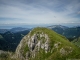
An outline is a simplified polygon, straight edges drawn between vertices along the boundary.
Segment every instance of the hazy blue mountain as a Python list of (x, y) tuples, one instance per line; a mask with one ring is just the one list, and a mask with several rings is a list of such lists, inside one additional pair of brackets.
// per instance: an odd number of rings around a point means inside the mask
[(10, 30), (8, 29), (0, 29), (0, 33), (4, 33)]
[(59, 25), (52, 25), (47, 27), (49, 28), (60, 34), (63, 34), (66, 29), (68, 29), (70, 28), (65, 26)]
[(68, 38), (75, 38), (80, 36), (80, 27), (73, 27), (65, 30), (64, 31), (63, 35), (67, 37)]
[(65, 26), (59, 25), (52, 25), (47, 27), (52, 29), (55, 28), (62, 28), (64, 30), (70, 28)]
[(27, 28), (18, 27), (10, 29), (10, 32), (16, 33), (17, 32), (28, 30), (30, 28)]
[(78, 26), (74, 27), (70, 27), (70, 28), (65, 26), (59, 25), (51, 25), (53, 26), (49, 26), (47, 27), (62, 35), (69, 39), (70, 41), (79, 36), (80, 36), (80, 27)]
[(5, 33), (9, 31), (13, 33), (19, 32), (27, 30), (30, 30), (30, 28), (26, 28), (20, 27), (14, 27), (16, 28), (6, 29), (0, 29), (0, 33)]

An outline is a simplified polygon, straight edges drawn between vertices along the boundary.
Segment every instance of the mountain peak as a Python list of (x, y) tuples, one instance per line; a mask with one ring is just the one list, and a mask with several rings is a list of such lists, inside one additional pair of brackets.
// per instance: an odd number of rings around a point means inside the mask
[[(19, 59), (20, 60), (39, 60), (37, 59), (46, 60), (44, 59), (49, 60), (53, 60), (51, 59), (56, 60), (58, 60), (58, 58), (62, 60), (64, 60), (69, 57), (69, 58), (80, 57), (80, 56), (78, 56), (74, 54), (76, 54), (80, 54), (79, 51), (79, 49), (65, 38), (65, 37), (60, 35), (53, 31), (49, 29), (45, 28), (41, 27), (43, 28), (37, 27), (39, 28), (34, 28), (30, 33), (23, 38), (17, 48), (15, 53), (15, 57)], [(78, 52), (74, 52), (76, 51), (75, 48), (76, 48)], [(71, 55), (73, 54), (75, 55), (76, 56)]]
[(68, 27), (60, 25), (50, 25), (52, 26), (47, 26), (52, 29), (53, 28), (58, 28), (67, 29)]

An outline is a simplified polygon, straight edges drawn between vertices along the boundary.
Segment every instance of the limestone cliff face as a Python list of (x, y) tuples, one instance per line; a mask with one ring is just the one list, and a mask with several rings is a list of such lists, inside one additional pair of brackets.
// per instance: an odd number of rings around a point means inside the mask
[(31, 33), (30, 33), (23, 38), (18, 46), (16, 50), (16, 58), (20, 58), (22, 60), (26, 60), (24, 59), (28, 60), (30, 57), (35, 58), (36, 55), (39, 50), (40, 52), (40, 49), (43, 49), (45, 52), (46, 54), (49, 50), (49, 39), (48, 35), (42, 32), (36, 32), (35, 34), (31, 35)]

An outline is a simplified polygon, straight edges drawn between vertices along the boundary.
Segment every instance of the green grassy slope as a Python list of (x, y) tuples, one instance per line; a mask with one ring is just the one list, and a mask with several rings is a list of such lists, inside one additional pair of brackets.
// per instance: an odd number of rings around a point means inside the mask
[(76, 45), (80, 47), (80, 37), (77, 38), (72, 41), (72, 42)]
[[(55, 32), (49, 29), (45, 28), (41, 28), (37, 27), (39, 28), (34, 28), (31, 33), (32, 36), (33, 34), (39, 32), (43, 32), (47, 34), (48, 34), (48, 35), (50, 39), (50, 45), (51, 51), (53, 49), (54, 49), (53, 51), (52, 53), (48, 52), (47, 54), (43, 51), (45, 50), (40, 50), (36, 56), (37, 57), (33, 59), (33, 58), (30, 59), (34, 60), (46, 60), (44, 59), (49, 60), (60, 60), (73, 59), (75, 58), (76, 59), (80, 58), (80, 49), (72, 43), (68, 41), (70, 40), (67, 39), (63, 36), (59, 34), (58, 34)], [(64, 48), (67, 52), (71, 50), (69, 48), (71, 47), (72, 52), (68, 54), (67, 53), (63, 55), (60, 53), (60, 49), (63, 48)], [(55, 50), (54, 48), (54, 44), (57, 43), (60, 42), (62, 43), (60, 44), (58, 49), (55, 48)]]

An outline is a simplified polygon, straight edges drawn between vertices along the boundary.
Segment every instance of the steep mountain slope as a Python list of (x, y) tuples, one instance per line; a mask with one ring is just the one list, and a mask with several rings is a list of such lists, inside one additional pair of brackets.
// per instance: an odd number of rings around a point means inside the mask
[(61, 60), (72, 59), (76, 58), (74, 59), (79, 59), (80, 57), (80, 48), (79, 48), (70, 42), (67, 40), (69, 39), (67, 39), (63, 36), (62, 36), (51, 30), (46, 28), (41, 28), (37, 27), (39, 28), (34, 28), (31, 32), (22, 39), (16, 50), (15, 55), (11, 58), (18, 60)]
[(80, 47), (80, 37), (76, 38), (72, 41), (75, 45), (76, 45)]
[(65, 30), (63, 35), (69, 38), (79, 37), (80, 35), (80, 27), (73, 27)]
[(59, 25), (51, 25), (53, 26), (49, 26), (47, 27), (62, 35), (69, 39), (71, 41), (75, 38), (79, 37), (80, 35), (80, 27), (78, 26), (69, 28), (65, 26)]
[(60, 34), (63, 34), (66, 29), (68, 29), (68, 27), (60, 25), (51, 25), (53, 26), (48, 26), (48, 28), (49, 28)]
[(0, 60), (11, 60), (10, 57), (10, 55), (13, 53), (9, 52), (0, 50)]
[(15, 51), (17, 46), (21, 40), (25, 35), (29, 33), (29, 30), (24, 30), (26, 31), (22, 31), (15, 33), (13, 33), (9, 31), (3, 34), (0, 34), (0, 50), (9, 51)]

